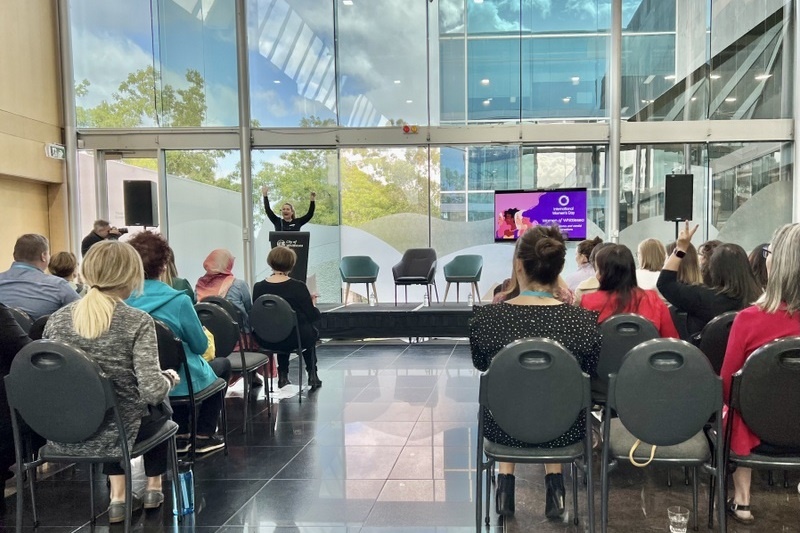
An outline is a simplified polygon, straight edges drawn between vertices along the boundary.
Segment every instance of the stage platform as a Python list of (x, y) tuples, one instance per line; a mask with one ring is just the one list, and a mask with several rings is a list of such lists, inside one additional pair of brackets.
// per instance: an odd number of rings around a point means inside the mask
[(469, 321), (473, 313), (472, 307), (463, 303), (434, 303), (425, 308), (421, 303), (400, 303), (396, 306), (392, 303), (383, 303), (372, 306), (365, 304), (322, 304), (318, 306), (322, 314), (320, 329), (320, 338), (337, 339), (350, 339), (408, 337), (469, 337)]

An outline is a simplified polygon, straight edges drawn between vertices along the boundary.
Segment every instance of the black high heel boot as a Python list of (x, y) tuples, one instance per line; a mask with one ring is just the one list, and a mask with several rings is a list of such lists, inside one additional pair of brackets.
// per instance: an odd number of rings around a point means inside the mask
[(308, 371), (308, 381), (311, 390), (319, 389), (322, 385), (322, 381), (319, 379), (316, 368)]
[(282, 388), (292, 383), (290, 382), (288, 375), (288, 371), (280, 371), (279, 369), (278, 376), (278, 388)]
[(545, 478), (546, 494), (546, 505), (545, 514), (548, 519), (559, 519), (563, 515), (565, 508), (565, 490), (563, 482), (563, 475), (559, 473), (557, 474), (547, 474)]
[(510, 516), (515, 514), (515, 476), (512, 474), (497, 474), (496, 501), (496, 512), (502, 516)]

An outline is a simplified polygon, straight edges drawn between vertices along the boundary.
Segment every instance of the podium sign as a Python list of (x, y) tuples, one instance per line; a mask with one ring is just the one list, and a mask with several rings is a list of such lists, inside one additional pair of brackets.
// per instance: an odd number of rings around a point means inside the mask
[(271, 231), (269, 234), (269, 240), (272, 248), (279, 246), (284, 246), (292, 249), (297, 254), (297, 261), (289, 276), (305, 283), (307, 276), (309, 241), (309, 232), (287, 231)]

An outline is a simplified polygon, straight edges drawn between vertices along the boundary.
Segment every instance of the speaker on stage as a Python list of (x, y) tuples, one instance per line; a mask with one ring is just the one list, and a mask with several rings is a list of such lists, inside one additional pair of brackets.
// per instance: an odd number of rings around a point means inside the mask
[(125, 224), (131, 226), (136, 226), (155, 227), (159, 225), (158, 214), (158, 198), (157, 185), (155, 182), (142, 180), (136, 181), (127, 180), (123, 182)]
[(693, 174), (667, 174), (665, 181), (665, 193), (664, 216), (664, 221), (683, 221), (692, 219), (693, 197)]

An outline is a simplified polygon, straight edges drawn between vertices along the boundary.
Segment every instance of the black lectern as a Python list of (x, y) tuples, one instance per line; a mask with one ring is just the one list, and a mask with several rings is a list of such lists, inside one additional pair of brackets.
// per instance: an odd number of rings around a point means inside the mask
[(307, 276), (309, 241), (309, 232), (287, 231), (270, 231), (269, 237), (271, 248), (278, 246), (285, 246), (294, 250), (297, 256), (297, 261), (295, 266), (289, 276), (305, 283)]

